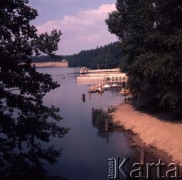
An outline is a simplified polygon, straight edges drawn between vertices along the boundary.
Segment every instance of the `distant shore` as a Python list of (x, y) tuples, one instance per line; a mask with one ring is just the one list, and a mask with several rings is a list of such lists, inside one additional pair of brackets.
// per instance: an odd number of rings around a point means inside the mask
[(68, 67), (68, 63), (62, 62), (39, 62), (35, 63), (33, 63), (31, 64), (36, 66), (34, 67)]
[[(173, 123), (167, 122), (165, 122), (157, 118), (147, 114), (137, 111), (132, 105), (128, 104), (122, 104), (117, 107), (115, 112), (113, 114), (112, 113), (114, 122), (116, 122), (120, 124), (127, 130), (132, 130), (132, 132), (137, 134), (143, 143), (147, 145), (149, 151), (150, 151), (150, 147), (154, 147), (155, 151), (150, 153), (158, 153), (159, 157), (163, 156), (167, 161), (171, 161), (168, 159), (172, 159), (172, 161), (181, 166), (182, 166), (182, 134), (181, 136), (182, 130), (182, 124)], [(136, 138), (136, 143), (138, 143), (137, 140)], [(168, 158), (164, 156), (166, 156), (167, 154)], [(165, 153), (160, 153), (163, 152)]]

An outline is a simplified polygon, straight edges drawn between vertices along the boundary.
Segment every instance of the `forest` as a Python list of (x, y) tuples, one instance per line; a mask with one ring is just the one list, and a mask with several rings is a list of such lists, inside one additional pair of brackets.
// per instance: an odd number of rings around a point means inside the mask
[(79, 67), (77, 66), (83, 67), (83, 66), (94, 69), (99, 68), (103, 69), (104, 68), (112, 68), (119, 67), (119, 65), (122, 59), (121, 43), (119, 42), (115, 42), (108, 45), (102, 46), (95, 49), (81, 51), (80, 53), (68, 56), (64, 56), (65, 59), (69, 61), (69, 66), (72, 67)]
[(54, 62), (58, 61), (58, 62), (63, 60), (63, 56), (59, 55), (55, 55), (55, 54), (50, 56), (46, 55), (33, 56), (31, 57), (32, 61), (33, 62)]
[(122, 43), (122, 68), (126, 71), (129, 78), (128, 85), (132, 93), (137, 106), (156, 111), (166, 111), (175, 113), (181, 116), (182, 112), (182, 57), (182, 25), (181, 21), (182, 17), (182, 0), (155, 0), (151, 1), (141, 0), (117, 0), (116, 5), (116, 10), (109, 14), (108, 18), (106, 19), (106, 23), (110, 32), (118, 37)]
[(121, 44), (120, 42), (115, 42), (104, 46), (98, 47), (95, 49), (88, 50), (84, 50), (78, 53), (78, 54), (62, 56), (60, 55), (55, 55), (51, 57), (49, 56), (36, 56), (32, 57), (32, 61), (35, 62), (45, 62), (56, 61), (60, 61), (64, 59), (68, 61), (69, 61), (69, 67), (83, 67), (83, 66), (94, 69), (99, 67), (100, 68), (112, 68), (119, 67), (119, 65), (122, 59)]

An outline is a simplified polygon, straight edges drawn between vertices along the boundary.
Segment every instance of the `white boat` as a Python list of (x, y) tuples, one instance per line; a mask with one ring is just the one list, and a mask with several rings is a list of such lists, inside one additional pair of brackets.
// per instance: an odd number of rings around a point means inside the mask
[(117, 87), (119, 85), (115, 84), (112, 84), (111, 87)]
[(117, 84), (115, 83), (110, 86), (113, 88), (118, 88), (123, 86), (121, 84)]
[(110, 84), (106, 84), (102, 86), (104, 89), (107, 89), (111, 87), (111, 85)]
[(88, 73), (88, 69), (86, 67), (82, 67), (80, 70), (80, 74), (87, 74)]
[(97, 92), (101, 92), (100, 93), (104, 91), (104, 89), (100, 87), (98, 87)]

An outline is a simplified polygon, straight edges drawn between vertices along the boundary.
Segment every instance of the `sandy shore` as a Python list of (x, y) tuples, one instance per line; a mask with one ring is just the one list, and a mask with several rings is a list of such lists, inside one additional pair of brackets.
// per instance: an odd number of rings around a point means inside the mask
[(165, 122), (157, 118), (147, 114), (138, 111), (134, 109), (131, 105), (127, 104), (123, 104), (118, 106), (116, 110), (113, 114), (113, 120), (124, 126), (124, 128), (128, 130), (132, 130), (134, 133), (138, 134), (141, 139), (146, 145), (155, 147), (160, 150), (161, 150), (166, 153), (170, 157), (171, 157), (173, 161), (177, 163), (181, 166), (182, 164), (182, 134), (181, 136), (182, 130), (182, 124), (173, 123)]

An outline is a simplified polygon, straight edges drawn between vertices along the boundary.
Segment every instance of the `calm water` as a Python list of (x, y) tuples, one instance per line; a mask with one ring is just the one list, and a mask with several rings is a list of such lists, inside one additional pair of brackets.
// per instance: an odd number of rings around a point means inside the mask
[[(51, 175), (58, 175), (66, 177), (71, 180), (103, 180), (107, 179), (108, 173), (108, 158), (115, 157), (121, 157), (119, 158), (128, 157), (133, 158), (136, 156), (136, 152), (133, 149), (129, 148), (126, 137), (124, 133), (117, 132), (113, 132), (108, 134), (104, 134), (100, 133), (98, 129), (92, 125), (92, 108), (101, 108), (106, 109), (112, 105), (116, 105), (122, 102), (122, 96), (118, 94), (118, 90), (109, 91), (105, 91), (102, 95), (96, 93), (89, 96), (88, 91), (88, 84), (81, 84), (77, 83), (76, 78), (78, 76), (79, 68), (41, 68), (37, 71), (45, 73), (49, 73), (52, 75), (53, 79), (59, 82), (61, 86), (55, 90), (51, 92), (44, 98), (44, 102), (48, 105), (52, 104), (60, 108), (60, 112), (63, 119), (60, 123), (60, 126), (70, 127), (71, 129), (67, 135), (63, 138), (58, 138), (50, 139), (53, 145), (58, 148), (62, 148), (62, 154), (57, 164), (53, 166), (46, 165), (46, 168)], [(82, 102), (81, 96), (84, 92), (86, 95), (86, 101)]]

